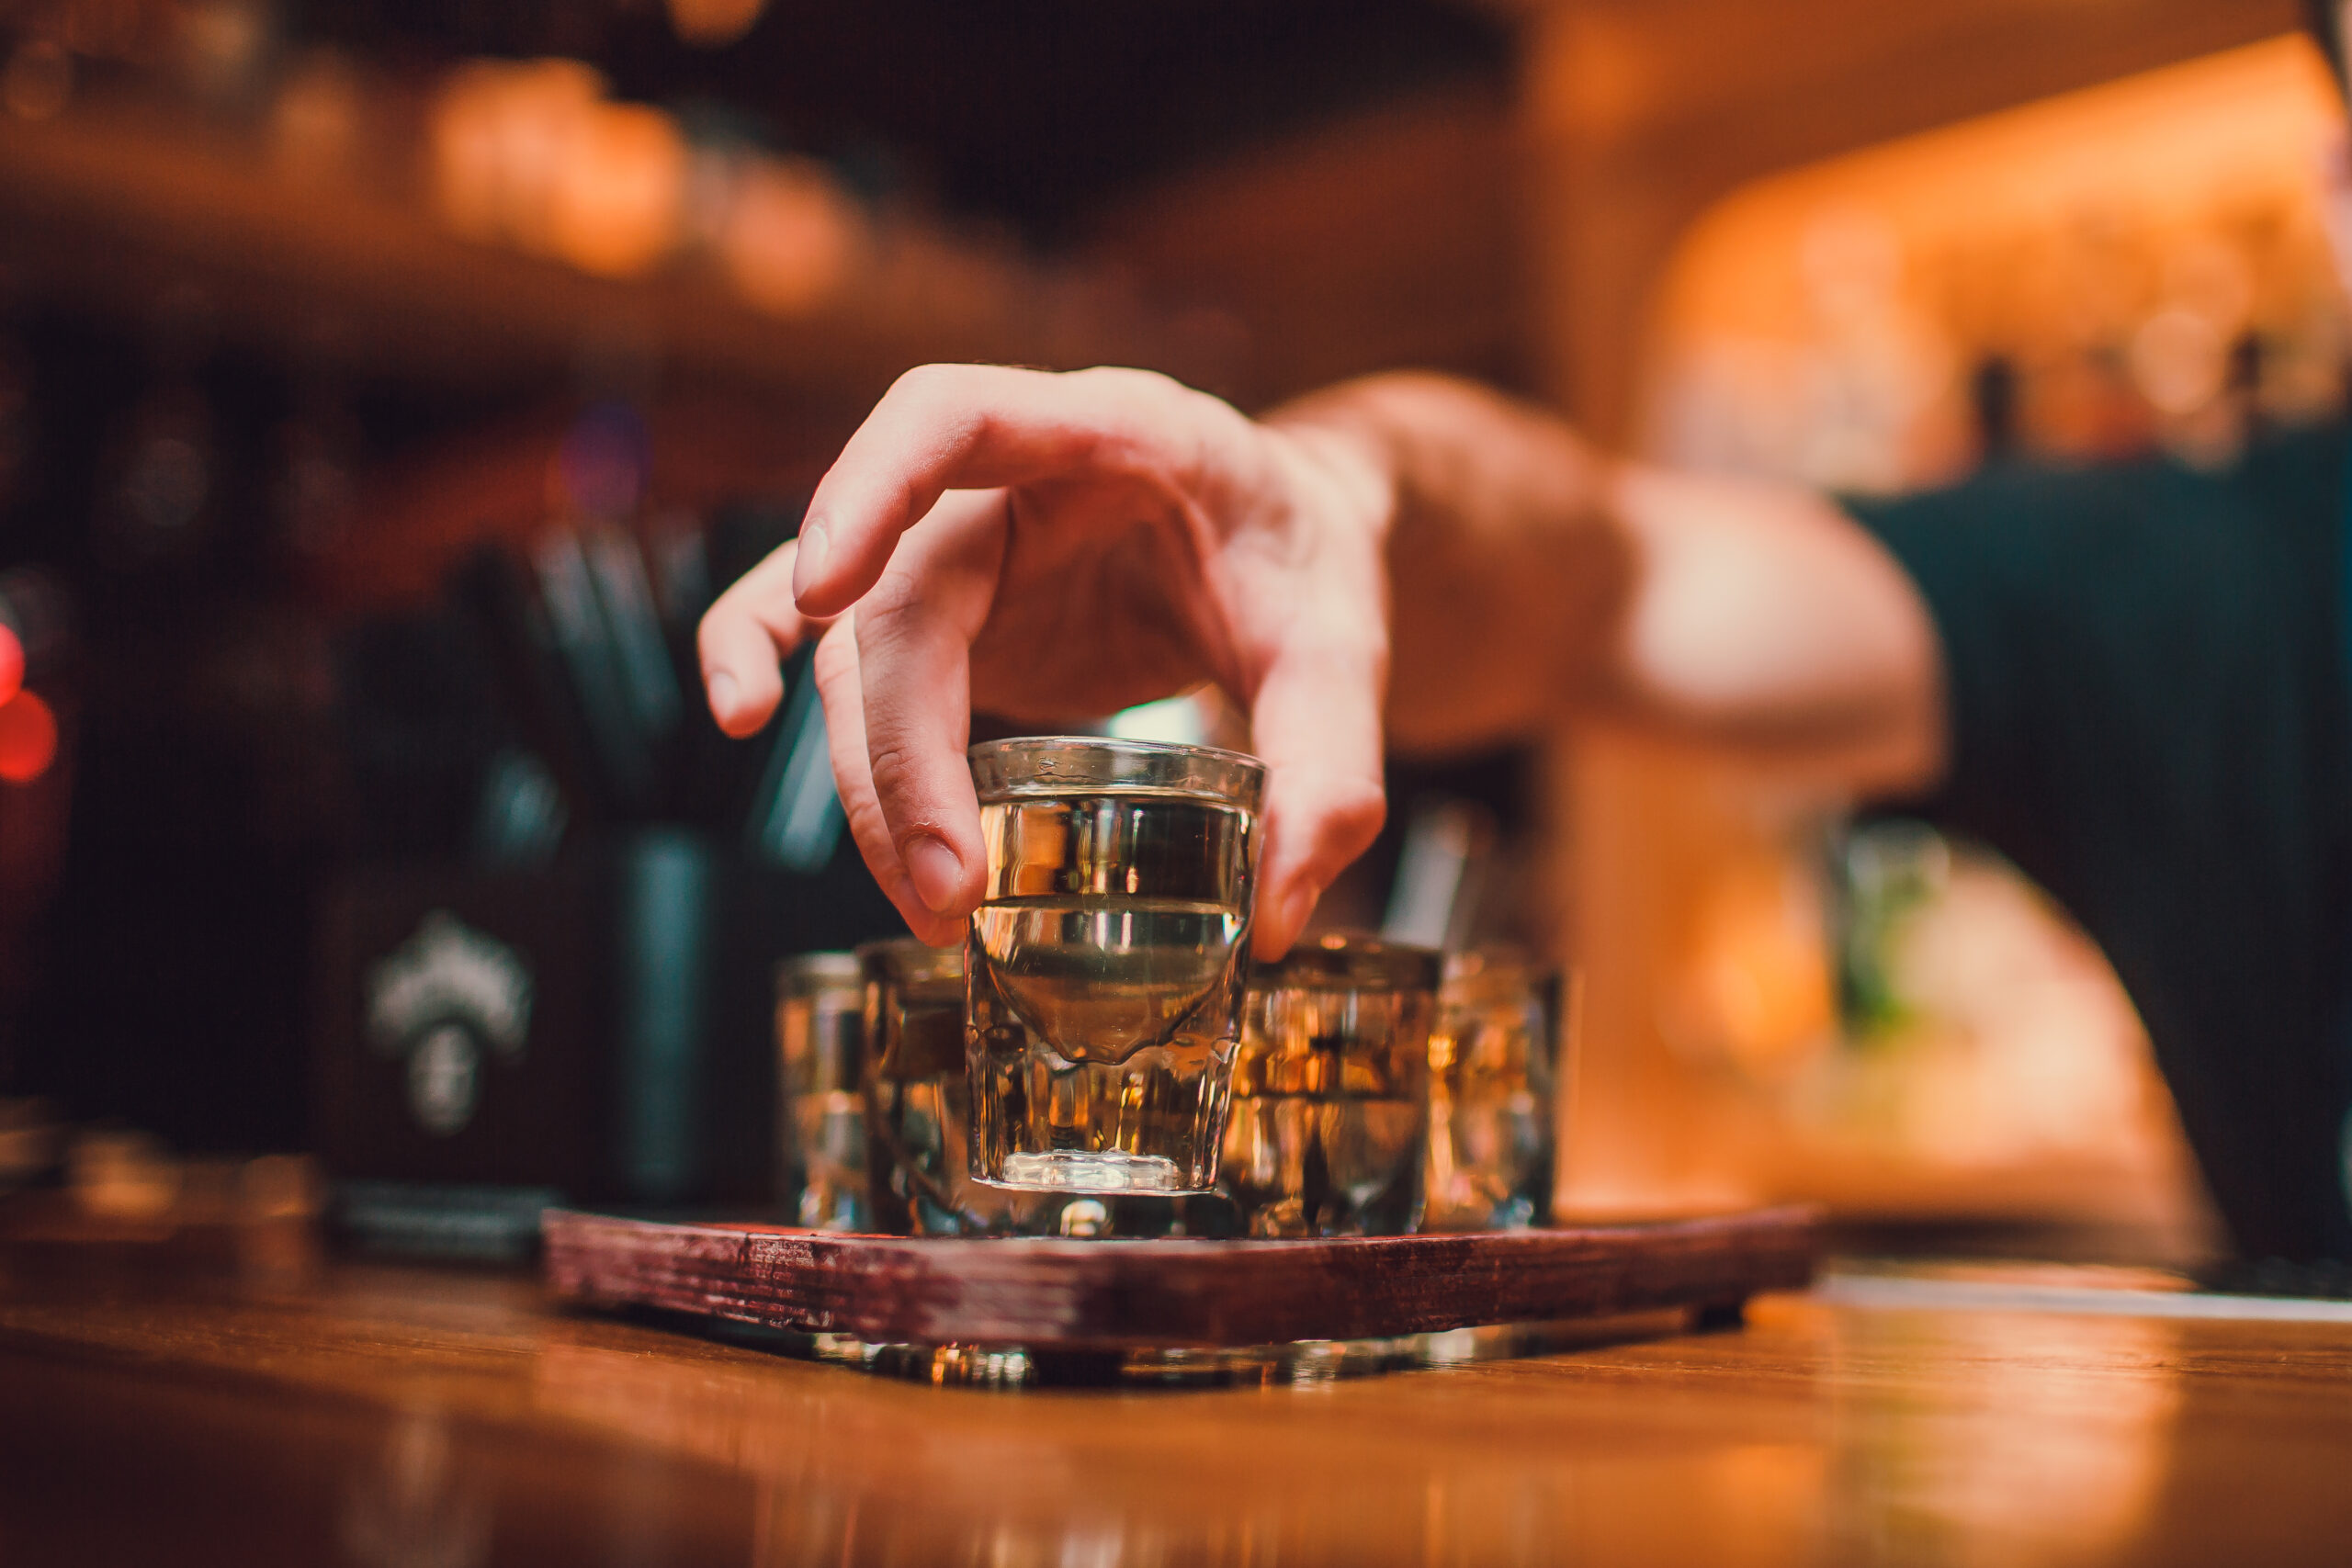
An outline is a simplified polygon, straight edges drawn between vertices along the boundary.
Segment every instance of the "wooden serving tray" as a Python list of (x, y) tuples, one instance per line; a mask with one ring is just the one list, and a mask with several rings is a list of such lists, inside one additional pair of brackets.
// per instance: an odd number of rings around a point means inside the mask
[(1603, 1316), (1681, 1306), (1734, 1312), (1751, 1293), (1808, 1285), (1818, 1248), (1817, 1211), (1778, 1208), (1707, 1217), (1487, 1233), (1298, 1241), (932, 1239), (841, 1235), (773, 1226), (666, 1224), (552, 1209), (543, 1218), (546, 1276), (560, 1298), (589, 1306), (652, 1308), (876, 1342), (1017, 1346), (1032, 1349), (1109, 1349), (1167, 1347), (1229, 1348), (1301, 1340), (1381, 1338), (1474, 1325)]

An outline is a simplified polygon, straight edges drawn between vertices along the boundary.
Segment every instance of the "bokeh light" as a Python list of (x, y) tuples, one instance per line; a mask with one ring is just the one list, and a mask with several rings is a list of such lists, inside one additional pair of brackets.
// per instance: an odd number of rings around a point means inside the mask
[(684, 41), (700, 48), (720, 48), (743, 37), (755, 24), (764, 7), (765, 0), (668, 0), (668, 10), (673, 29)]
[(807, 315), (823, 305), (842, 285), (856, 264), (865, 236), (863, 220), (854, 200), (816, 160), (773, 156), (750, 163), (738, 179), (716, 241), (722, 267), (739, 294), (758, 310), (785, 318)]
[(0, 705), (5, 705), (16, 694), (21, 683), (24, 671), (24, 660), (22, 645), (13, 630), (4, 623), (0, 623)]
[(19, 689), (6, 703), (0, 703), (0, 782), (17, 784), (30, 784), (44, 774), (55, 758), (58, 745), (58, 725), (52, 710), (35, 692)]

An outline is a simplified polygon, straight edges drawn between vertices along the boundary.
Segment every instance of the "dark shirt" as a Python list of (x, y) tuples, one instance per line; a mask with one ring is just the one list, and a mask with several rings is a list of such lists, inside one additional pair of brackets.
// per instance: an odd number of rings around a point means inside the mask
[(2002, 467), (1934, 495), (1847, 504), (1898, 558), (1922, 592), (1942, 638), (1949, 705), (1951, 767), (1921, 813), (1996, 847), (2064, 904), (2109, 956), (2143, 1018), (2210, 1187), (2245, 1256), (2352, 1258), (2344, 1134), (2352, 1085), (2346, 977), (2352, 976), (2352, 682), (2346, 676), (2343, 583), (2346, 432), (2334, 427), (2265, 443), (2231, 471), (2209, 476), (2160, 461), (2070, 471)]

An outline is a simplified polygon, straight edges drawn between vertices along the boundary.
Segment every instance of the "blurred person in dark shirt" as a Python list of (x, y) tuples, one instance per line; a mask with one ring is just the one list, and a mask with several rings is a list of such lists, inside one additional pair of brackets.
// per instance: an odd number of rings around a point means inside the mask
[[(1336, 387), (1258, 419), (1146, 371), (928, 367), (899, 380), (852, 439), (818, 491), (800, 538), (732, 586), (703, 624), (701, 657), (714, 716), (732, 734), (758, 728), (779, 701), (778, 655), (813, 634), (842, 797), (865, 859), (919, 937), (953, 942), (980, 897), (985, 863), (965, 750), (972, 705), (1023, 722), (1106, 712), (1214, 681), (1245, 708), (1271, 773), (1255, 945), (1272, 956), (1295, 941), (1328, 883), (1372, 841), (1383, 820), (1383, 750), (1472, 747), (1594, 713), (1739, 750), (1972, 832), (2005, 852), (2062, 901), (2106, 952), (2140, 1010), (2219, 1207), (2245, 1256), (2352, 1259), (2352, 659), (2346, 429), (2335, 425), (2264, 443), (2228, 473), (2202, 474), (2158, 459), (2069, 472), (2006, 465), (1943, 492), (1870, 504), (1751, 482), (1702, 479), (1608, 457), (1547, 413), (1442, 377), (1391, 375)], [(2336, 12), (2321, 6), (2312, 23), (2342, 73)], [(2335, 212), (2352, 220), (2352, 180), (2335, 179)]]

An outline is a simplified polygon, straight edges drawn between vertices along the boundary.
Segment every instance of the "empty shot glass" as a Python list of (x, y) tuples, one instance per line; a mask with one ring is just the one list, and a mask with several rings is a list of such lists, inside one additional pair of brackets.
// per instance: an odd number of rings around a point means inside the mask
[(1212, 749), (1086, 738), (1005, 739), (971, 750), (988, 859), (988, 889), (969, 925), (967, 1044), (972, 1102), (972, 1173), (983, 1182), (1012, 1189), (1095, 1194), (1206, 1192), (1214, 1188), (1246, 975), (1264, 770), (1253, 758)]
[(1454, 954), (1448, 960), (1436, 1025), (1430, 1041), (1430, 1101), (1425, 1229), (1453, 1231), (1516, 1228), (1549, 1223), (1552, 1205), (1562, 990), (1558, 971), (1539, 969), (1516, 953), (1495, 951)]
[(965, 1043), (966, 969), (962, 948), (933, 949), (909, 938), (865, 943), (855, 954), (863, 975), (863, 1032), (865, 1047), (862, 1086), (869, 1226), (884, 1234), (945, 1235), (1040, 1234), (1052, 1228), (1055, 1204), (1034, 1195), (994, 1190), (973, 1179), (968, 1145), (970, 1115)]
[(783, 1211), (805, 1227), (855, 1232), (866, 1228), (865, 1133), (861, 1089), (865, 988), (858, 962), (851, 953), (817, 952), (785, 960), (776, 971), (775, 1033), (778, 1051), (778, 1194)]
[(1222, 1156), (1221, 1189), (1232, 1201), (1247, 1235), (1262, 1237), (1401, 1235), (1418, 1228), (1422, 1208), (1429, 1048), (1442, 962), (1436, 951), (1363, 938), (1330, 936), (1297, 946), (1283, 960), (1261, 969), (1250, 985)]

